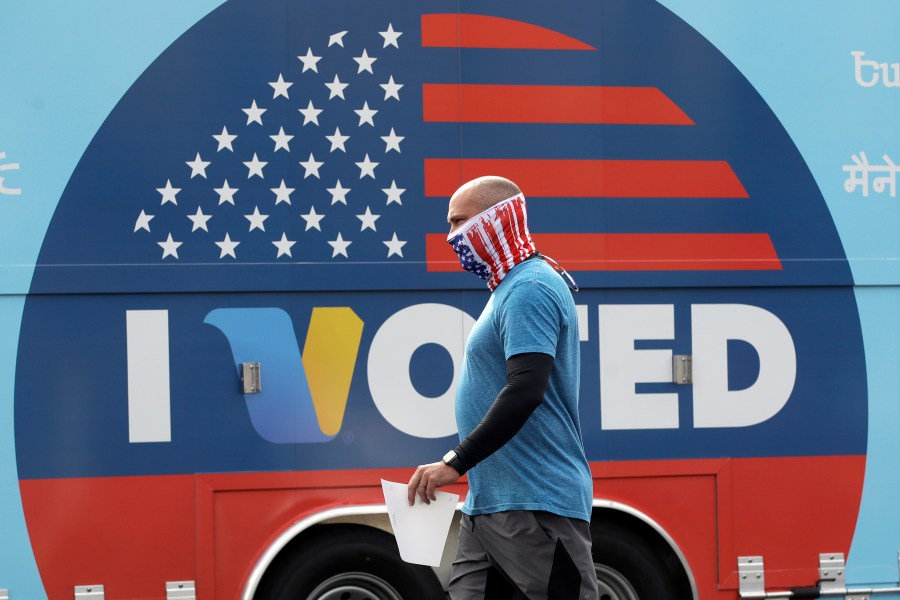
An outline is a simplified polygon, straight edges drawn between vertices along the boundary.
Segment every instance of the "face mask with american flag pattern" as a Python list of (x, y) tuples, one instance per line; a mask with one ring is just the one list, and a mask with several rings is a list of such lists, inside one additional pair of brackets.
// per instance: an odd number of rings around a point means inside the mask
[(448, 236), (448, 241), (456, 253), (464, 269), (487, 281), (489, 289), (494, 290), (514, 266), (526, 260), (537, 252), (528, 230), (525, 200), (521, 193), (499, 203), (471, 218), (456, 231)]

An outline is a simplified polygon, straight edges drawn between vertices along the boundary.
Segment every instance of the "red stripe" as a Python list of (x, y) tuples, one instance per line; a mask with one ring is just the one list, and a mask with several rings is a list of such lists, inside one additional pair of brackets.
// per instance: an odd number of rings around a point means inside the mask
[(423, 84), (423, 120), (429, 122), (563, 123), (610, 124), (694, 125), (693, 121), (673, 102), (656, 87), (566, 86), (451, 84)]
[(462, 183), (483, 175), (500, 175), (515, 181), (528, 197), (610, 197), (681, 198), (747, 198), (748, 194), (727, 162), (723, 161), (645, 160), (561, 160), (539, 159), (424, 159), (425, 195), (431, 197), (449, 197)]
[(529, 241), (524, 207), (524, 200), (521, 196), (513, 202), (513, 216), (515, 224), (515, 233), (516, 243), (519, 250), (517, 258), (524, 258), (533, 253), (532, 245)]
[(424, 14), (421, 18), (423, 47), (528, 49), (587, 50), (597, 49), (567, 35), (539, 26), (515, 20), (490, 16), (467, 14)]
[(515, 220), (513, 213), (513, 203), (505, 205), (498, 210), (498, 216), (502, 226), (502, 234), (509, 252), (504, 252), (505, 258), (505, 270), (509, 270), (515, 263), (513, 262), (519, 259), (518, 252), (518, 245), (516, 241)]
[(491, 266), (493, 273), (497, 273), (501, 269), (509, 268), (509, 258), (504, 251), (500, 240), (492, 223), (486, 219), (482, 218), (478, 229), (483, 232), (487, 236), (490, 247), (487, 255), (482, 258), (490, 258), (493, 264)]
[[(491, 264), (489, 254), (486, 249), (480, 227), (475, 226), (466, 235), (466, 236), (470, 243), (478, 260), (485, 261), (492, 271), (496, 270), (495, 265)], [(456, 257), (455, 251), (452, 256)], [(459, 262), (457, 258), (457, 266)], [(449, 248), (451, 246), (447, 244)]]
[[(532, 234), (536, 248), (558, 261), (565, 269), (572, 271), (658, 271), (781, 270), (782, 266), (769, 236), (765, 234), (559, 234)], [(445, 234), (426, 234), (426, 259), (428, 272), (462, 271), (454, 252), (447, 242)]]

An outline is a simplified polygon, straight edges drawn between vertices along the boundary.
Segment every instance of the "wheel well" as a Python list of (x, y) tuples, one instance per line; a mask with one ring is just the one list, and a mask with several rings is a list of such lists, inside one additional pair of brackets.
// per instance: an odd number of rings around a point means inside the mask
[(693, 579), (685, 560), (672, 540), (668, 539), (651, 523), (640, 516), (616, 508), (596, 507), (592, 510), (591, 530), (594, 537), (601, 531), (606, 533), (626, 532), (635, 536), (649, 547), (661, 559), (675, 584), (678, 591), (677, 598), (682, 599), (697, 598)]
[[(380, 527), (377, 519), (371, 523), (364, 523), (349, 521), (325, 522), (313, 525), (300, 532), (285, 544), (269, 564), (262, 575), (253, 597), (255, 599), (277, 598), (282, 597), (273, 592), (273, 582), (282, 578), (285, 572), (296, 567), (298, 557), (306, 558), (319, 547), (336, 538), (347, 540), (376, 542), (379, 547), (387, 548), (396, 546), (393, 534)], [(426, 573), (431, 573), (430, 577), (434, 577), (434, 585), (439, 585), (437, 578), (431, 570), (426, 567), (411, 566), (419, 572), (419, 577), (426, 577)], [(427, 581), (420, 579), (423, 584)]]
[[(595, 535), (599, 532), (612, 533), (621, 532), (635, 537), (648, 546), (664, 563), (678, 591), (677, 599), (694, 599), (698, 597), (690, 568), (676, 544), (649, 517), (626, 506), (610, 502), (598, 506), (596, 501), (592, 514), (591, 531)], [(278, 549), (272, 548), (274, 556), (270, 562), (263, 562), (266, 568), (260, 570), (261, 579), (255, 579), (263, 589), (266, 579), (289, 563), (290, 559), (329, 535), (341, 532), (358, 533), (363, 536), (380, 535), (387, 541), (394, 544), (386, 514), (366, 511), (351, 513), (342, 511), (319, 521), (306, 522), (306, 527), (298, 523), (300, 530), (294, 529), (295, 534), (288, 532), (292, 537)], [(242, 598), (260, 598), (258, 587), (254, 583)], [(447, 585), (439, 569), (435, 574), (442, 584)], [(451, 550), (455, 554), (455, 546)]]
[(271, 562), (266, 570), (260, 583), (260, 589), (265, 586), (266, 579), (290, 563), (294, 556), (302, 552), (307, 548), (314, 546), (321, 540), (333, 534), (344, 532), (351, 533), (357, 532), (363, 535), (383, 535), (386, 541), (394, 536), (377, 527), (355, 523), (326, 523), (315, 525), (302, 531), (284, 546)]

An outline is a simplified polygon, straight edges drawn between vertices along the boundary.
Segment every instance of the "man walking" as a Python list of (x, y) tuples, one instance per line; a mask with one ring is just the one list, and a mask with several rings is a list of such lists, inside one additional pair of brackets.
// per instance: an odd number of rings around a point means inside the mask
[(438, 462), (418, 467), (408, 484), (410, 505), (417, 494), (426, 504), (435, 498), (434, 489), (455, 482), (468, 471), (469, 491), (463, 509), (459, 545), (449, 589), (452, 600), (500, 600), (505, 598), (597, 600), (597, 582), (592, 558), (589, 524), (593, 484), (583, 449), (578, 411), (579, 344), (576, 308), (559, 266), (537, 252), (528, 232), (524, 196), (512, 181), (491, 175), (468, 182), (455, 191), (448, 206), (449, 241), (465, 269), (488, 281), (492, 294), (468, 338), (456, 399), (456, 416), (461, 442)]

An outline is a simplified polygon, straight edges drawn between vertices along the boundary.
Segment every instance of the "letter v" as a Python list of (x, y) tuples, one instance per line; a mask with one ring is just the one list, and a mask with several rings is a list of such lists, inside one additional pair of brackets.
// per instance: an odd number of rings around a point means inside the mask
[[(314, 309), (305, 351), (311, 353), (310, 357), (301, 358), (292, 321), (285, 311), (275, 308), (213, 309), (203, 321), (222, 331), (230, 344), (236, 368), (243, 362), (260, 362), (261, 368), (262, 392), (244, 396), (251, 422), (260, 437), (274, 443), (312, 443), (330, 441), (340, 429), (361, 335), (362, 323), (349, 308), (322, 309), (324, 316), (316, 317), (318, 309)], [(329, 371), (321, 372), (323, 359), (334, 363)], [(314, 371), (312, 391), (307, 376), (307, 370)], [(333, 339), (328, 338), (329, 331), (337, 331)], [(342, 314), (328, 311), (347, 311)], [(321, 383), (330, 377), (333, 381)]]

